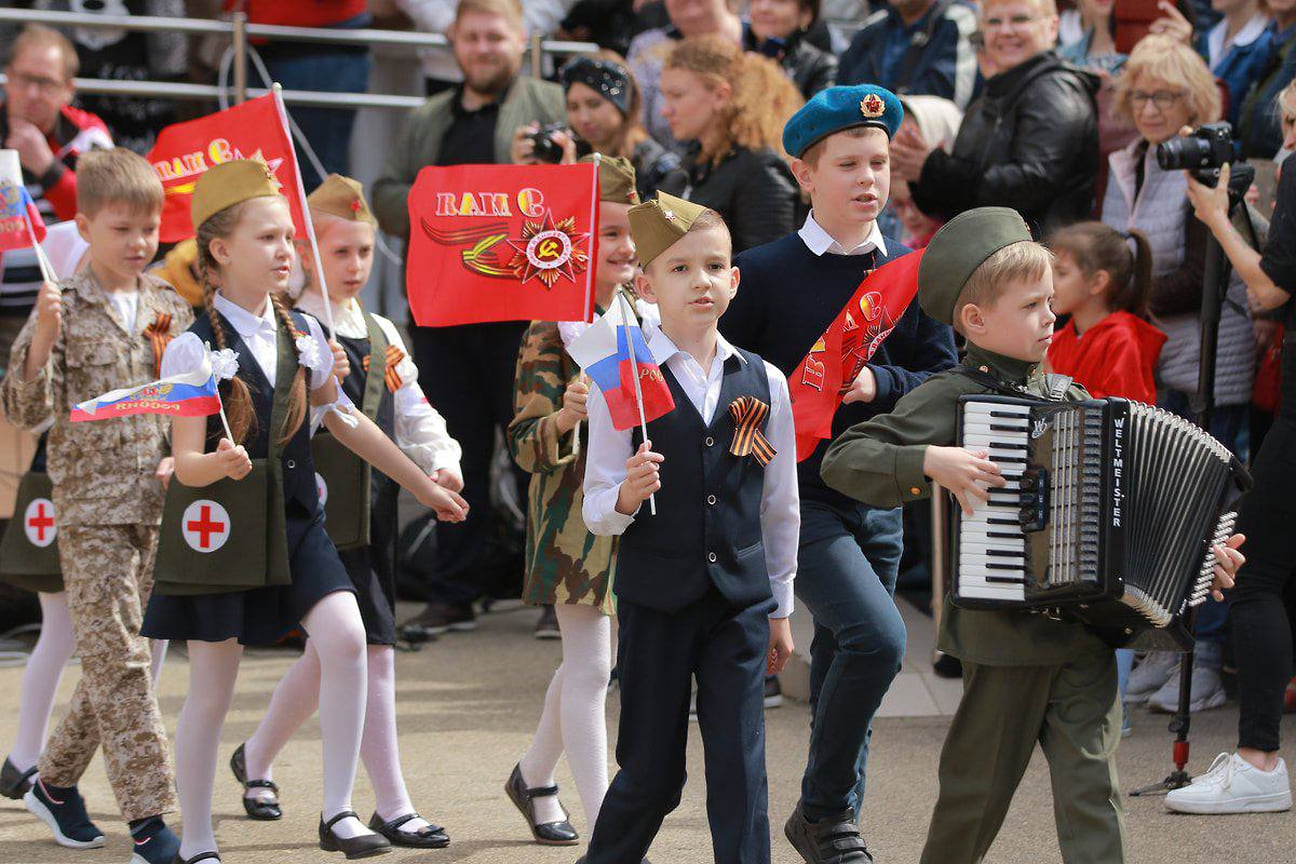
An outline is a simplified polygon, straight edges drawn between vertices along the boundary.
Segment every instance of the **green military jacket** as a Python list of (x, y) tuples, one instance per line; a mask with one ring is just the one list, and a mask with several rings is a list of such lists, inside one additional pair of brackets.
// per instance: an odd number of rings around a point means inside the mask
[[(953, 446), (956, 441), (957, 405), (960, 396), (995, 392), (967, 376), (953, 371), (934, 376), (904, 396), (890, 412), (851, 427), (830, 445), (822, 464), (822, 476), (829, 486), (875, 507), (892, 507), (931, 496), (931, 483), (922, 471), (927, 446)], [(1079, 622), (1061, 621), (1033, 612), (1013, 610), (976, 611), (954, 608), (947, 598), (938, 645), (942, 651), (973, 663), (1000, 666), (1060, 665), (1081, 658), (1112, 651), (1110, 647)], [(1043, 397), (1047, 391), (1046, 377), (1039, 365), (996, 355), (969, 344), (965, 365), (993, 375), (1026, 395)], [(1072, 384), (1064, 398), (1070, 402), (1089, 397), (1082, 387)]]

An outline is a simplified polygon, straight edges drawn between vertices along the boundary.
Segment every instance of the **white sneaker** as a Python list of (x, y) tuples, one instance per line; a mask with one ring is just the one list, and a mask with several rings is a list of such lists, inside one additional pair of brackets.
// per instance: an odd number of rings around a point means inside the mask
[[(1214, 665), (1194, 664), (1192, 672), (1190, 714), (1222, 706), (1227, 700), (1220, 669)], [(1179, 665), (1177, 663), (1169, 680), (1148, 699), (1149, 710), (1165, 713), (1173, 713), (1178, 710), (1180, 691)]]
[(1147, 653), (1142, 660), (1131, 672), (1124, 698), (1127, 703), (1142, 703), (1164, 686), (1178, 670), (1179, 653), (1170, 651), (1153, 651)]
[(1236, 754), (1221, 753), (1217, 756), (1208, 772), (1195, 778), (1189, 786), (1169, 792), (1165, 800), (1166, 809), (1177, 812), (1196, 814), (1222, 814), (1287, 811), (1292, 808), (1292, 794), (1285, 762), (1280, 758), (1274, 770), (1269, 772), (1261, 771)]

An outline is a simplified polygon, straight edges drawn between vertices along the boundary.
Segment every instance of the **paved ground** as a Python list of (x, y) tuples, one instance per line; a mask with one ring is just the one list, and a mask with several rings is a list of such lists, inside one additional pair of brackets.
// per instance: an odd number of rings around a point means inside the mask
[[(581, 850), (536, 847), (500, 789), (534, 727), (547, 678), (559, 659), (558, 643), (538, 643), (531, 638), (532, 612), (516, 611), (487, 615), (478, 634), (447, 637), (421, 652), (400, 654), (398, 675), (403, 757), (414, 799), (426, 814), (447, 825), (455, 841), (449, 849), (435, 852), (400, 852), (383, 860), (499, 864), (570, 864)], [(916, 862), (935, 797), (937, 757), (949, 719), (939, 716), (881, 718), (877, 724), (864, 828), (879, 862)], [(1128, 799), (1132, 862), (1163, 864), (1285, 864), (1296, 861), (1296, 815), (1199, 818), (1168, 815), (1158, 799)], [(343, 860), (319, 851), (314, 843), (320, 739), (313, 720), (282, 756), (277, 772), (287, 815), (280, 823), (251, 823), (243, 819), (236, 784), (222, 765), (216, 791), (218, 834), (227, 862), (319, 862)], [(125, 863), (131, 856), (98, 760), (82, 784), (93, 814), (111, 838), (105, 849), (75, 853), (53, 845), (42, 825), (15, 803), (0, 798), (0, 864), (36, 862)], [(1006, 864), (1056, 864), (1060, 862), (1052, 822), (1048, 776), (1042, 758), (1036, 757), (989, 861)], [(774, 863), (794, 864), (798, 859), (781, 838), (781, 823), (794, 804), (807, 735), (807, 711), (799, 702), (768, 713)], [(656, 864), (700, 864), (711, 860), (706, 827), (700, 745), (695, 732), (690, 751), (691, 780), (682, 806), (668, 821), (651, 855)], [(271, 689), (292, 658), (286, 652), (255, 652), (244, 661), (238, 698), (226, 726), (222, 760), (255, 726)], [(1170, 749), (1164, 718), (1137, 713), (1134, 736), (1122, 745), (1119, 770), (1127, 787), (1165, 776)], [(1202, 771), (1216, 753), (1231, 746), (1237, 711), (1226, 708), (1195, 719), (1193, 767)], [(172, 728), (188, 684), (183, 651), (174, 651), (162, 678), (161, 706)], [(0, 667), (0, 748), (12, 737), (21, 669)], [(354, 800), (366, 818), (372, 801), (362, 772)], [(559, 775), (570, 810), (581, 810), (564, 766)], [(609, 699), (609, 725), (615, 729), (617, 698)], [(73, 668), (62, 684), (66, 700), (77, 671)], [(1296, 721), (1284, 725), (1286, 740), (1296, 740)]]

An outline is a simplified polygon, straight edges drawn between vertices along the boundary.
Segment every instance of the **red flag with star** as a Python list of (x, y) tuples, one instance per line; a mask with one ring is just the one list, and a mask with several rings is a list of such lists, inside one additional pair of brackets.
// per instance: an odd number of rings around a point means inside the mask
[(165, 195), (159, 240), (167, 244), (193, 237), (195, 229), (191, 220), (191, 199), (198, 178), (214, 165), (235, 159), (261, 158), (266, 162), (285, 191), (298, 237), (307, 237), (306, 227), (296, 191), (300, 183), (296, 155), (276, 106), (272, 93), (194, 120), (174, 124), (161, 130), (147, 158), (163, 183)]
[(409, 195), (410, 231), (407, 266), (407, 293), (415, 323), (427, 327), (514, 320), (591, 321), (594, 313), (594, 279), (599, 198), (597, 165), (585, 163), (570, 165), (468, 165), (422, 168)]

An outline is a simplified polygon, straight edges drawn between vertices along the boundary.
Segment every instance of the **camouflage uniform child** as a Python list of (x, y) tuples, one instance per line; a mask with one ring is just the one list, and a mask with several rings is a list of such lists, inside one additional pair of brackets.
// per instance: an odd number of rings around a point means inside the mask
[(62, 571), (82, 670), (69, 713), (49, 740), (38, 766), (40, 779), (24, 798), (27, 807), (49, 825), (61, 845), (82, 848), (103, 845), (102, 833), (90, 822), (75, 786), (102, 742), (108, 776), (123, 817), (131, 823), (138, 861), (168, 860), (179, 847), (175, 837), (163, 824), (160, 815), (174, 808), (171, 763), (151, 679), (149, 643), (140, 633), (142, 608), (149, 595), (169, 458), (168, 425), (164, 417), (146, 414), (76, 424), (68, 420), (72, 405), (115, 389), (156, 379), (165, 343), (192, 323), (190, 308), (165, 283), (141, 273), (156, 251), (163, 190), (149, 164), (126, 150), (87, 153), (78, 172), (78, 223), (91, 244), (89, 265), (57, 286), (47, 283), (13, 350), (13, 370), (0, 387), (5, 412), (14, 424), (30, 429), (52, 420), (48, 446), (48, 467), (57, 514)]
[[(559, 757), (566, 752), (591, 829), (608, 785), (605, 703), (611, 660), (612, 579), (617, 538), (590, 534), (581, 515), (585, 463), (587, 384), (564, 346), (583, 325), (536, 321), (526, 331), (518, 358), (514, 401), (517, 414), (508, 428), (509, 447), (517, 463), (531, 474), (528, 499), (527, 570), (522, 598), (531, 605), (554, 605), (563, 643), (563, 661), (550, 682), (535, 738), (509, 779), (505, 790), (526, 819), (534, 838), (545, 845), (577, 843), (578, 835), (558, 801), (554, 775)], [(626, 213), (637, 200), (635, 171), (627, 159), (600, 157), (600, 233), (595, 278), (599, 310), (621, 301), (616, 295), (634, 277), (635, 250)]]

